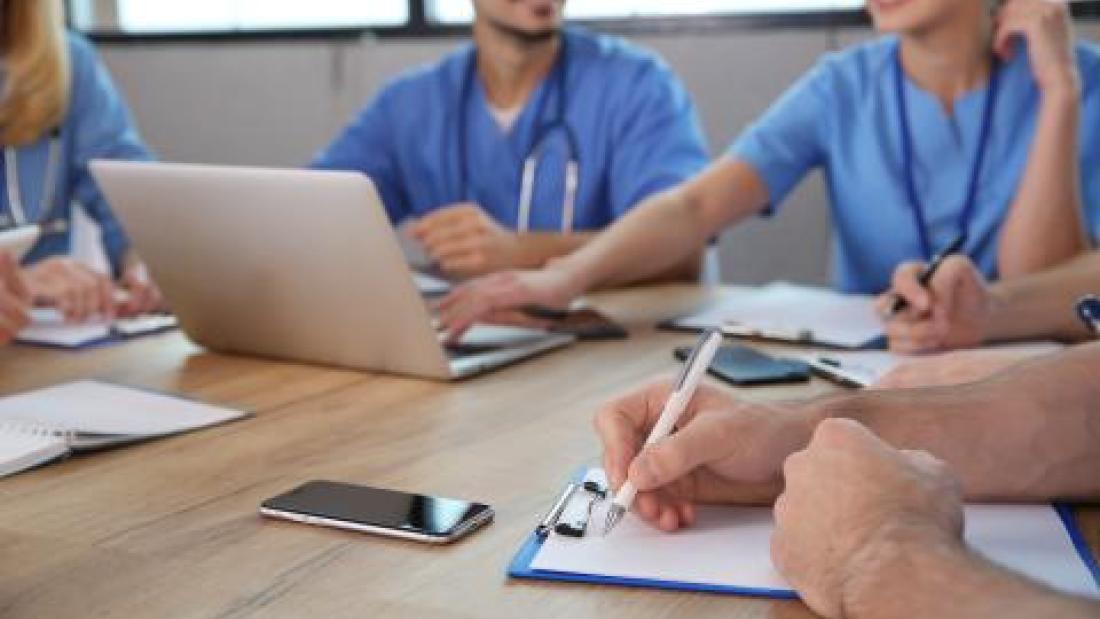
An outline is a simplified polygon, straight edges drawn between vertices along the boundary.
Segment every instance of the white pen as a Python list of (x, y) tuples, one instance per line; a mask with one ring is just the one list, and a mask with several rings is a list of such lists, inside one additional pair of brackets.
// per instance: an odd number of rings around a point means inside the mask
[[(661, 414), (645, 442), (645, 446), (649, 446), (669, 436), (690, 402), (709, 367), (723, 340), (722, 332), (713, 328), (703, 334), (683, 367), (673, 391), (666, 402)], [(633, 503), (638, 489), (628, 479), (615, 495), (606, 517), (603, 534), (607, 535), (622, 519)]]

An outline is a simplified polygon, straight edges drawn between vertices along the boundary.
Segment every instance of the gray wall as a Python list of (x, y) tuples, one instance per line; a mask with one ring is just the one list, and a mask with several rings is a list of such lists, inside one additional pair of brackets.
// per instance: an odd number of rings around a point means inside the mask
[[(459, 43), (454, 40), (365, 40), (349, 42), (249, 42), (202, 44), (175, 43), (102, 45), (103, 56), (132, 105), (145, 137), (163, 159), (177, 161), (284, 166), (300, 165), (337, 132), (389, 76), (442, 55)], [(871, 34), (864, 30), (795, 29), (697, 34), (640, 35), (635, 41), (662, 54), (679, 73), (698, 104), (713, 153), (720, 153), (742, 129), (825, 51), (865, 39)], [(774, 219), (752, 221), (725, 234), (721, 243), (722, 271), (725, 281), (756, 283), (778, 278), (815, 283), (827, 281), (829, 257), (829, 217), (823, 183), (816, 176), (803, 184)], [(1100, 25), (1089, 24), (1087, 35), (1100, 36)]]

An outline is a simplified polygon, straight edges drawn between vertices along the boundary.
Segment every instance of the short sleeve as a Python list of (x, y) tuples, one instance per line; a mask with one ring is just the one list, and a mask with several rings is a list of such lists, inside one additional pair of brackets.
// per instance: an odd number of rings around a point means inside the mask
[(100, 227), (104, 248), (116, 275), (120, 272), (123, 258), (131, 245), (123, 229), (91, 175), (87, 164), (93, 159), (150, 160), (152, 155), (141, 139), (128, 108), (105, 67), (89, 44), (81, 39), (73, 38), (70, 45), (73, 61), (73, 97), (71, 111), (71, 126), (76, 130), (72, 140), (73, 155), (71, 159), (72, 195)]
[(699, 172), (707, 163), (708, 155), (696, 108), (686, 90), (667, 67), (656, 59), (644, 63), (632, 84), (625, 113), (619, 116), (619, 125), (616, 129), (610, 183), (613, 215), (617, 218), (651, 195), (684, 182)]
[(1081, 116), (1080, 155), (1081, 194), (1084, 217), (1094, 246), (1100, 243), (1100, 62), (1092, 64), (1093, 75), (1086, 79), (1086, 87), (1083, 93)]
[(370, 178), (378, 191), (392, 223), (398, 224), (409, 215), (408, 201), (401, 180), (391, 107), (395, 105), (397, 86), (392, 85), (387, 87), (367, 106), (358, 115), (331, 144), (315, 156), (311, 164), (312, 169), (358, 171)]
[(826, 153), (824, 138), (827, 133), (823, 126), (828, 120), (832, 97), (828, 85), (829, 61), (823, 61), (786, 91), (775, 103), (736, 140), (729, 150), (729, 155), (752, 166), (762, 178), (768, 188), (771, 206), (779, 205), (785, 198), (812, 169), (824, 163)]

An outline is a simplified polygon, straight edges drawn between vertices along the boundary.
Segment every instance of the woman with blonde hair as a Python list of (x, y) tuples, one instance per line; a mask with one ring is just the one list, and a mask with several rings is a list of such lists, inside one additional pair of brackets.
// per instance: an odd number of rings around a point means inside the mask
[[(89, 42), (66, 31), (61, 0), (0, 0), (0, 144), (4, 151), (0, 163), (0, 228), (38, 223), (43, 236), (24, 261), (27, 287), (35, 304), (56, 307), (70, 320), (77, 321), (98, 315), (132, 314), (152, 310), (161, 303), (159, 292), (148, 279), (125, 234), (90, 175), (87, 164), (92, 158), (149, 159), (150, 153), (140, 139), (127, 108)], [(71, 243), (71, 219), (75, 202), (98, 223), (114, 280), (92, 270), (68, 256)]]

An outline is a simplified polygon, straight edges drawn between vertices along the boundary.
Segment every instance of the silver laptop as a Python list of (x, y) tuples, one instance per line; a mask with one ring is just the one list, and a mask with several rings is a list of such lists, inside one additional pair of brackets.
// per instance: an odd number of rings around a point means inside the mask
[(457, 346), (445, 346), (434, 324), (428, 304), (421, 296), (372, 182), (357, 173), (104, 161), (92, 162), (91, 171), (123, 223), (186, 332), (196, 342), (212, 350), (439, 379), (466, 378), (570, 343), (574, 338), (532, 330), (477, 325)]

